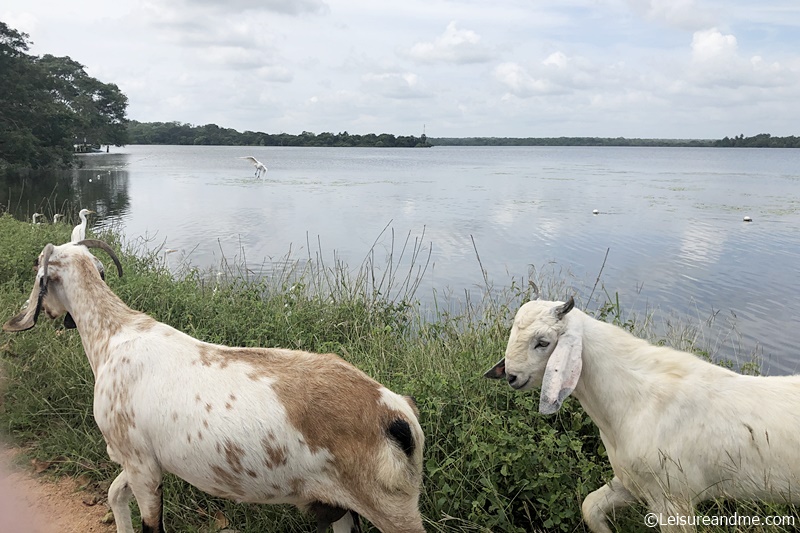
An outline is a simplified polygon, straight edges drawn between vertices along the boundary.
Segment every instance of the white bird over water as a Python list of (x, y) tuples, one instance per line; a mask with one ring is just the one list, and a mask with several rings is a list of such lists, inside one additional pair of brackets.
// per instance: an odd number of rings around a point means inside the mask
[(79, 213), (79, 215), (81, 222), (79, 225), (75, 226), (72, 232), (71, 237), (71, 242), (76, 243), (80, 241), (85, 239), (87, 222), (87, 215), (95, 213), (96, 212), (83, 208)]
[(239, 157), (243, 159), (250, 160), (256, 169), (255, 173), (255, 177), (259, 177), (262, 173), (265, 174), (268, 170), (266, 166), (262, 163), (252, 156)]

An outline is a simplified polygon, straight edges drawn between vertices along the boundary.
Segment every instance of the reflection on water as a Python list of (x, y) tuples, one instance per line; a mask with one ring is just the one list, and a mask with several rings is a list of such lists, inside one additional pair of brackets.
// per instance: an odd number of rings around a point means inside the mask
[[(244, 260), (255, 273), (268, 272), (290, 252), (296, 258), (335, 255), (355, 269), (374, 250), (376, 262), (399, 257), (405, 237), (418, 238), (424, 233), (423, 256), (432, 247), (432, 262), (418, 296), (427, 299), (433, 289), (449, 288), (455, 296), (484, 285), (483, 273), (475, 257), (473, 239), (484, 267), (498, 287), (527, 274), (529, 266), (554, 264), (574, 274), (573, 287), (587, 297), (608, 253), (600, 290), (619, 295), (624, 306), (642, 312), (658, 308), (665, 323), (672, 316), (695, 318), (698, 325), (713, 314), (715, 323), (705, 331), (705, 341), (726, 356), (762, 352), (767, 372), (782, 373), (799, 371), (795, 347), (799, 344), (800, 280), (795, 271), (800, 261), (800, 150), (694, 149), (666, 148), (438, 147), (428, 150), (130, 146), (115, 153), (86, 155), (84, 168), (64, 173), (0, 179), (0, 202), (23, 220), (36, 211), (51, 215), (69, 203), (73, 220), (81, 206), (98, 211), (96, 225), (121, 227), (130, 241), (143, 237), (152, 245), (177, 250), (167, 256), (173, 267), (188, 262), (201, 267), (216, 267), (222, 258)], [(254, 155), (270, 168), (265, 177), (256, 180), (244, 155)], [(754, 223), (741, 222), (744, 215), (753, 216)]]
[(66, 171), (46, 171), (0, 174), (0, 207), (21, 219), (29, 218), (35, 212), (43, 213), (50, 222), (56, 213), (65, 214), (64, 222), (77, 223), (77, 214), (83, 207), (96, 212), (102, 219), (123, 218), (129, 214), (130, 204), (128, 193), (128, 171), (126, 167), (127, 156), (122, 154), (86, 154), (78, 160), (87, 166)]

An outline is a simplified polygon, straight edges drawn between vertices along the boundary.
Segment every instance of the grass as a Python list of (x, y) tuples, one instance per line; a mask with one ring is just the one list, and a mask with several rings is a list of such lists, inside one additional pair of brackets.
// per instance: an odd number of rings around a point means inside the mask
[[(283, 270), (268, 278), (252, 279), (244, 265), (224, 265), (220, 277), (190, 268), (171, 274), (159, 252), (125, 248), (120, 255), (126, 275), (121, 279), (109, 268), (107, 283), (128, 305), (205, 341), (242, 346), (274, 346), (337, 353), (397, 392), (416, 396), (426, 437), (424, 492), (420, 503), (428, 531), (449, 532), (586, 531), (580, 516), (581, 499), (611, 478), (611, 470), (598, 431), (576, 401), (568, 399), (557, 417), (539, 416), (535, 395), (518, 393), (481, 377), (504, 353), (510, 321), (517, 308), (530, 297), (533, 284), (513, 279), (505, 288), (492, 287), (487, 276), (485, 293), (479, 300), (467, 293), (459, 304), (437, 295), (432, 306), (424, 308), (415, 297), (415, 279), (424, 272), (425, 259), (417, 242), (398, 241), (398, 253), (415, 257), (407, 272), (395, 270), (387, 277), (378, 274), (372, 257), (353, 273), (339, 260), (328, 266), (318, 257), (286, 262)], [(92, 419), (92, 375), (76, 330), (63, 331), (59, 322), (42, 318), (31, 332), (0, 334), (0, 363), (6, 376), (0, 412), (0, 432), (41, 461), (53, 461), (52, 470), (65, 475), (85, 474), (105, 488), (120, 469), (108, 460), (103, 440)], [(170, 475), (165, 480), (165, 519), (172, 531), (211, 532), (225, 525), (243, 533), (259, 531), (315, 531), (308, 517), (288, 506), (244, 505), (209, 497)], [(66, 242), (70, 226), (34, 225), (0, 216), (0, 320), (15, 314), (29, 293), (33, 277), (31, 263), (47, 242)], [(786, 508), (712, 502), (702, 509), (707, 513), (785, 514)], [(607, 294), (596, 315), (640, 332), (635, 319), (625, 315), (618, 299)], [(645, 509), (639, 506), (617, 515), (614, 525), (622, 532), (641, 531)], [(567, 280), (535, 272), (544, 297), (564, 297)], [(118, 249), (121, 245), (112, 234), (103, 237)], [(703, 531), (731, 531), (714, 527)]]

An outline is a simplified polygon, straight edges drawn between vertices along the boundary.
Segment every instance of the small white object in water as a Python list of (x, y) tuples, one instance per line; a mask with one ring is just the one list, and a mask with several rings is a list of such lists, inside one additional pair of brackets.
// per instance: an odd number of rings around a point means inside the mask
[(599, 214), (599, 210), (597, 209), (595, 209), (591, 212), (595, 215)]
[(752, 218), (749, 216), (744, 216), (743, 221), (746, 222), (752, 222)]

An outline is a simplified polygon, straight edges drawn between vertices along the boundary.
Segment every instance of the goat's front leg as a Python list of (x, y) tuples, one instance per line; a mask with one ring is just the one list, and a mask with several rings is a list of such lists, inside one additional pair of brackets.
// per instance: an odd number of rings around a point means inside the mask
[(109, 487), (108, 496), (108, 501), (113, 513), (116, 526), (118, 533), (134, 533), (131, 519), (130, 502), (133, 497), (133, 494), (128, 483), (127, 475), (124, 469), (115, 479)]
[(595, 533), (613, 533), (608, 524), (608, 515), (614, 512), (615, 510), (624, 508), (639, 501), (635, 496), (626, 489), (618, 478), (614, 477), (611, 481), (599, 489), (589, 494), (584, 500), (582, 506), (582, 513), (584, 520), (591, 531)]
[(137, 465), (137, 469), (127, 469), (128, 484), (136, 499), (142, 520), (142, 533), (165, 533), (163, 522), (163, 505), (162, 472), (156, 464), (150, 465)]

